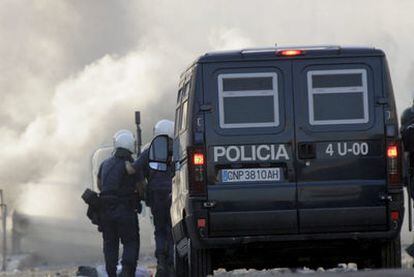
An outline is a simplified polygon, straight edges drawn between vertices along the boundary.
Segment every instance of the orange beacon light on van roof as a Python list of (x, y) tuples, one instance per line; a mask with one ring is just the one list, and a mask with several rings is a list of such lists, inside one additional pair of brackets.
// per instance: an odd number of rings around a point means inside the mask
[(284, 49), (286, 50), (281, 50), (277, 52), (277, 55), (284, 56), (296, 56), (303, 55), (304, 53), (304, 51), (299, 49)]

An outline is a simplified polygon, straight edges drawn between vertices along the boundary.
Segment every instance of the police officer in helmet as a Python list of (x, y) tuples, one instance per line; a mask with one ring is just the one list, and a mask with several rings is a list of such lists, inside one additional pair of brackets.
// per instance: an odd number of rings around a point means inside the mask
[(409, 166), (408, 171), (409, 169), (409, 178), (412, 178), (414, 165), (414, 103), (413, 101), (413, 105), (404, 110), (401, 117), (401, 134), (404, 147), (405, 150), (408, 156), (408, 160)]
[[(145, 149), (142, 153), (132, 167), (128, 167), (130, 172), (139, 175), (147, 180), (147, 197), (146, 204), (150, 207), (153, 216), (155, 229), (154, 233), (156, 245), (155, 255), (157, 259), (157, 270), (156, 277), (175, 276), (173, 264), (173, 244), (171, 228), (171, 221), (170, 212), (171, 202), (172, 180), (174, 172), (174, 168), (172, 164), (169, 165), (167, 171), (156, 171), (151, 169), (148, 164), (149, 154), (149, 149)], [(153, 133), (154, 137), (161, 135), (166, 135), (173, 140), (174, 128), (174, 123), (169, 120), (161, 120), (154, 125)]]
[[(414, 170), (414, 100), (412, 106), (404, 110), (401, 117), (401, 135), (404, 148), (406, 155), (406, 159), (408, 167), (408, 171), (407, 178), (409, 179), (407, 188), (411, 198), (414, 198), (413, 180)], [(405, 250), (410, 256), (414, 257), (414, 242)], [(409, 207), (409, 217), (411, 217), (411, 212), (412, 207)], [(409, 225), (410, 223), (411, 218), (409, 218)], [(411, 201), (408, 202), (411, 203)]]
[(121, 276), (135, 276), (136, 269), (139, 252), (139, 228), (137, 214), (139, 208), (139, 204), (135, 196), (136, 186), (136, 176), (130, 175), (126, 172), (125, 161), (133, 161), (132, 157), (135, 147), (135, 140), (133, 134), (127, 130), (121, 130), (116, 133), (113, 138), (114, 152), (112, 156), (104, 161), (100, 166), (98, 174), (98, 187), (100, 191), (101, 207), (101, 221), (100, 226), (103, 236), (103, 247), (105, 259), (106, 270), (109, 277), (117, 276), (116, 274), (118, 261), (119, 241), (121, 241), (123, 247)]
[(406, 108), (403, 112), (401, 116), (401, 131), (403, 135), (405, 130), (410, 127), (411, 128), (414, 123), (414, 100), (413, 103), (411, 107)]

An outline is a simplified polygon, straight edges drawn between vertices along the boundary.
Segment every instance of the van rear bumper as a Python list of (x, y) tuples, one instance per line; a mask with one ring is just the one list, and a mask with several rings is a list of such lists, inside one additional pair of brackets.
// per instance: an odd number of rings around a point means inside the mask
[(188, 230), (188, 234), (192, 242), (192, 245), (197, 248), (223, 248), (233, 246), (239, 246), (245, 244), (275, 242), (286, 242), (309, 241), (334, 240), (363, 240), (367, 241), (378, 240), (389, 240), (397, 237), (400, 232), (401, 226), (401, 222), (394, 228), (386, 231), (364, 232), (323, 233), (301, 234), (277, 235), (263, 235), (247, 236), (207, 237), (204, 232), (197, 229), (193, 222), (194, 222), (192, 216), (187, 216), (186, 221)]

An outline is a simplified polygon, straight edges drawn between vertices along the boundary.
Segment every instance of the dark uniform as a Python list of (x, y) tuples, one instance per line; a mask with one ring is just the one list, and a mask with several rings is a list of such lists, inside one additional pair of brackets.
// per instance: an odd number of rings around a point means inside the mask
[[(414, 103), (413, 106), (408, 108), (402, 113), (401, 120), (401, 131), (402, 139), (404, 146), (406, 152), (408, 156), (408, 170), (409, 178), (413, 178), (414, 168)], [(411, 192), (413, 198), (414, 196), (414, 192), (412, 191)]]
[(153, 216), (155, 229), (154, 233), (156, 245), (155, 255), (157, 259), (157, 276), (168, 276), (171, 272), (173, 268), (173, 243), (171, 227), (172, 228), (170, 213), (171, 201), (172, 179), (174, 172), (174, 168), (170, 165), (168, 166), (167, 171), (156, 171), (149, 168), (148, 161), (149, 149), (143, 151), (133, 166), (137, 174), (139, 179), (146, 178), (148, 183), (147, 188), (147, 198), (146, 203), (151, 208), (151, 212)]
[[(401, 134), (404, 147), (407, 156), (408, 166), (408, 173), (409, 183), (407, 188), (410, 193), (412, 198), (414, 199), (414, 190), (412, 189), (414, 170), (414, 102), (412, 107), (405, 109), (401, 117)], [(414, 257), (414, 242), (405, 250), (410, 256)], [(408, 216), (411, 216), (410, 211)], [(408, 209), (412, 209), (409, 206)]]
[(109, 277), (116, 276), (116, 268), (118, 263), (119, 239), (123, 245), (122, 266), (122, 276), (135, 276), (136, 269), (139, 251), (139, 228), (137, 214), (138, 204), (134, 194), (136, 187), (136, 176), (126, 174), (125, 161), (132, 161), (130, 152), (122, 148), (118, 148), (113, 157), (107, 159), (101, 164), (98, 175), (100, 194), (102, 206), (100, 227), (103, 234), (103, 246), (106, 268)]
[(409, 141), (410, 137), (410, 129), (414, 128), (414, 104), (413, 102), (413, 106), (408, 108), (403, 111), (401, 118), (401, 132), (404, 144), (406, 150), (413, 152), (414, 150), (414, 141)]

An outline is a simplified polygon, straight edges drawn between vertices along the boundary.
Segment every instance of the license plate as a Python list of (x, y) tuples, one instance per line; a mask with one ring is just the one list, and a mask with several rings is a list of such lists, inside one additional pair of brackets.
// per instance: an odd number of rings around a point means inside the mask
[(223, 183), (242, 182), (247, 182), (270, 181), (281, 181), (281, 168), (247, 168), (245, 169), (225, 169), (221, 170), (221, 180)]

